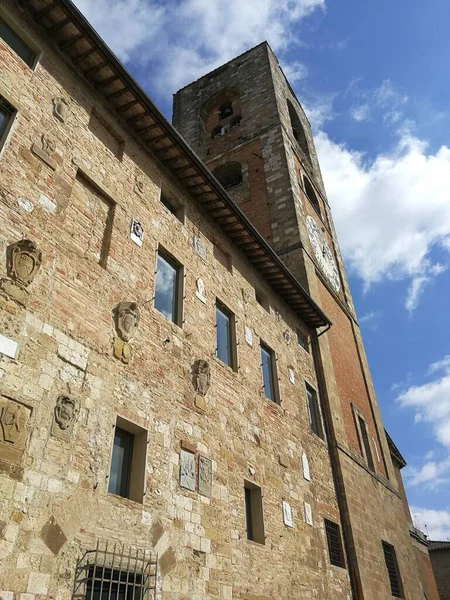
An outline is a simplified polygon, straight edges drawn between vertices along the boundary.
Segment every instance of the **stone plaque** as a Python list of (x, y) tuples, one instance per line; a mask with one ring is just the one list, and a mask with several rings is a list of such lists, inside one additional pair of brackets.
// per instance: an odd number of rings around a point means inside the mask
[(13, 400), (0, 396), (0, 458), (5, 461), (12, 464), (20, 465), (25, 447), (27, 434), (27, 427), (31, 411), (29, 408)]
[(283, 508), (283, 521), (285, 525), (289, 527), (293, 527), (293, 523), (292, 510), (290, 504), (285, 501), (284, 500), (282, 504)]
[(212, 461), (206, 457), (199, 455), (199, 473), (198, 477), (199, 481), (198, 488), (199, 493), (207, 497), (211, 498), (212, 492)]
[(295, 377), (294, 370), (291, 368), (289, 368), (288, 371), (289, 376), (289, 380), (291, 384), (295, 384)]
[(199, 278), (197, 278), (196, 283), (196, 297), (204, 304), (206, 304), (205, 289), (205, 285), (203, 279)]
[(252, 329), (246, 326), (245, 329), (245, 340), (248, 345), (251, 346), (253, 345), (253, 333)]
[(308, 525), (313, 526), (312, 511), (310, 503), (304, 502), (304, 509), (305, 521)]
[(180, 481), (179, 479), (180, 486), (195, 492), (195, 454), (192, 453), (185, 450), (181, 450), (180, 455)]
[(193, 243), (194, 252), (205, 262), (206, 262), (206, 247), (198, 236), (194, 236)]
[(305, 480), (310, 481), (311, 481), (311, 479), (309, 463), (308, 459), (305, 453), (303, 453), (302, 456), (302, 461), (303, 475)]
[(79, 411), (79, 403), (75, 398), (65, 395), (60, 395), (57, 399), (54, 410), (54, 420), (52, 426), (51, 433), (56, 437), (68, 440), (72, 436), (73, 425), (77, 418)]
[(117, 333), (124, 342), (129, 342), (136, 332), (140, 319), (140, 314), (137, 302), (121, 301), (116, 307), (113, 312), (115, 319), (115, 324)]

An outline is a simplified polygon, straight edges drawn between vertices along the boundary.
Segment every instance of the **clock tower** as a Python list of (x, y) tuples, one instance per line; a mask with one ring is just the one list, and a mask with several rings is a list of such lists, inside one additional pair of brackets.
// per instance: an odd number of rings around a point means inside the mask
[(173, 123), (209, 168), (252, 223), (261, 233), (333, 323), (330, 329), (310, 333), (309, 348), (313, 354), (320, 386), (319, 393), (339, 506), (354, 600), (384, 600), (396, 595), (413, 600), (423, 600), (424, 596), (410, 537), (411, 523), (407, 522), (402, 504), (400, 485), (394, 468), (368, 366), (329, 205), (325, 191), (309, 122), (268, 43), (263, 43), (177, 92), (174, 98)]

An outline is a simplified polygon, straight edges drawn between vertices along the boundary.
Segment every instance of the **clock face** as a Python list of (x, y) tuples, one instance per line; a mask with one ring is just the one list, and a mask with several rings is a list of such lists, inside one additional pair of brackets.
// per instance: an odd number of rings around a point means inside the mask
[(340, 280), (336, 264), (332, 253), (326, 240), (324, 233), (311, 216), (306, 216), (306, 224), (309, 237), (316, 259), (322, 271), (328, 279), (335, 291), (340, 291)]

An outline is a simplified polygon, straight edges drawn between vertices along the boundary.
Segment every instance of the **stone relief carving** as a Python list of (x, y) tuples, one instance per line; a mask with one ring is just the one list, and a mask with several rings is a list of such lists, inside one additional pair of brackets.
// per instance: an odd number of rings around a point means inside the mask
[(197, 278), (196, 283), (196, 297), (204, 304), (206, 304), (205, 290), (205, 286), (204, 282), (202, 278)]
[(117, 337), (114, 340), (114, 346), (113, 351), (114, 357), (120, 360), (125, 364), (127, 364), (131, 361), (132, 355), (132, 349), (130, 344), (126, 342), (122, 342), (124, 341)]
[(181, 449), (180, 456), (180, 486), (195, 492), (195, 454)]
[(52, 158), (53, 155), (56, 151), (56, 144), (55, 140), (46, 134), (41, 135), (41, 149), (44, 154), (50, 158)]
[(47, 134), (43, 134), (38, 142), (34, 142), (31, 148), (31, 151), (51, 168), (55, 171), (57, 167), (57, 163), (53, 157), (56, 151), (56, 143), (54, 139)]
[(193, 380), (196, 391), (199, 395), (204, 396), (206, 395), (210, 386), (210, 366), (208, 361), (202, 359), (198, 359), (194, 365), (194, 376)]
[(27, 239), (23, 239), (8, 246), (7, 251), (7, 273), (10, 278), (14, 280), (16, 284), (22, 287), (26, 287), (32, 282), (40, 267), (42, 262), (42, 253), (38, 248), (35, 243)]
[(212, 460), (200, 455), (199, 458), (199, 475), (198, 492), (204, 496), (211, 498), (212, 492)]
[(29, 418), (30, 412), (29, 408), (13, 400), (4, 397), (0, 397), (0, 459), (13, 464), (20, 465), (26, 441), (27, 425)]
[(69, 111), (69, 102), (65, 98), (61, 97), (55, 97), (53, 100), (53, 110), (54, 116), (64, 123), (68, 117)]
[(75, 398), (65, 395), (60, 395), (57, 399), (54, 410), (54, 422), (52, 426), (52, 434), (58, 437), (68, 439), (71, 435), (74, 423), (75, 422), (79, 412), (79, 403)]
[(143, 195), (144, 193), (144, 181), (141, 175), (136, 173), (135, 178), (135, 182), (134, 189), (138, 194)]
[(140, 313), (136, 302), (122, 301), (117, 306), (114, 311), (116, 328), (117, 333), (124, 342), (129, 342), (136, 332), (140, 319)]

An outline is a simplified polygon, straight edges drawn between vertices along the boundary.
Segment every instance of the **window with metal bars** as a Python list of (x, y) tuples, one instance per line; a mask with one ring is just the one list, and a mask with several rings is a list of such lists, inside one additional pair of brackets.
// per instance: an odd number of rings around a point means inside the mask
[(340, 567), (345, 568), (345, 562), (342, 544), (340, 529), (339, 525), (326, 519), (324, 520), (330, 561), (334, 565)]
[(0, 148), (6, 138), (16, 111), (14, 107), (9, 104), (6, 99), (0, 96)]
[(386, 542), (382, 541), (382, 545), (384, 554), (385, 561), (388, 572), (392, 596), (399, 598), (404, 598), (403, 590), (395, 549), (392, 545)]

